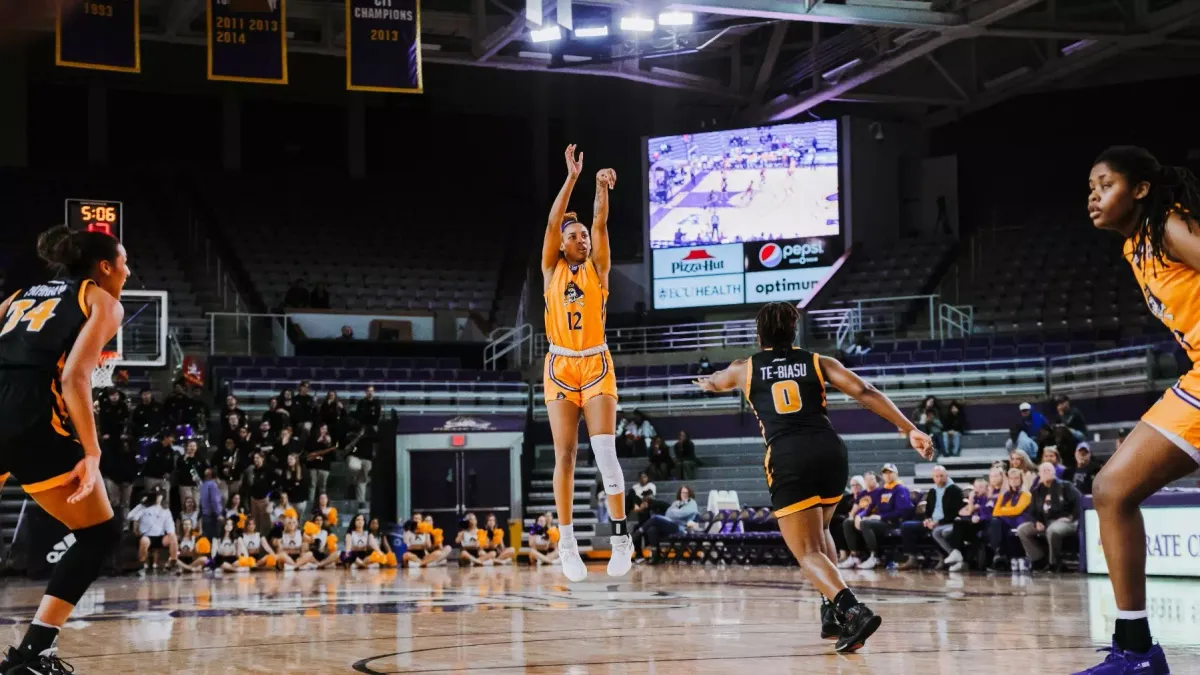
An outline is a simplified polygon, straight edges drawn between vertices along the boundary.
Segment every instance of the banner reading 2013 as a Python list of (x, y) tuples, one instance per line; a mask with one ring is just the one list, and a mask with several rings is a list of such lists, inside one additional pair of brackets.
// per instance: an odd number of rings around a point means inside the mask
[(419, 0), (346, 0), (346, 42), (347, 90), (410, 93), (422, 93), (422, 86)]
[(286, 9), (286, 0), (207, 0), (208, 48), (208, 79), (251, 83), (288, 84)]

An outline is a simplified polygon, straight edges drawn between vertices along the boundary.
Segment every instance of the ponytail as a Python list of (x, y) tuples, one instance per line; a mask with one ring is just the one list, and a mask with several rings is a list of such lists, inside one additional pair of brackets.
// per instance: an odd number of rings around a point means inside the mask
[(52, 272), (59, 276), (66, 275), (77, 278), (90, 276), (96, 264), (104, 260), (114, 264), (118, 256), (119, 242), (112, 236), (98, 232), (74, 231), (63, 225), (50, 228), (39, 235), (37, 243), (37, 252), (39, 257), (48, 264)]

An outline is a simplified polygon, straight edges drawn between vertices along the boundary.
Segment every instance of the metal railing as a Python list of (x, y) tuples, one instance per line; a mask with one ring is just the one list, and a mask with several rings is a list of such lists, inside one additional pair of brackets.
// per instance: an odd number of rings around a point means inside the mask
[(1154, 365), (1153, 361), (1154, 347), (1150, 345), (1141, 345), (1100, 351), (1083, 354), (1052, 357), (1047, 359), (1047, 393), (1066, 393), (1103, 392), (1107, 394), (1140, 389), (1150, 380)]
[(222, 312), (214, 312), (209, 315), (209, 355), (283, 356), (294, 356), (294, 347), (287, 333), (287, 316), (278, 314), (257, 314)]
[(534, 359), (533, 349), (534, 335), (532, 326), (526, 323), (513, 327), (502, 327), (494, 329), (489, 334), (489, 341), (484, 349), (484, 370), (496, 370), (500, 359), (511, 354), (508, 366), (512, 369), (519, 369), (524, 365), (531, 364)]
[(861, 329), (861, 312), (856, 308), (835, 308), (837, 309), (811, 310), (804, 312), (805, 329), (804, 334), (805, 338), (820, 339), (833, 339), (836, 343), (838, 349), (843, 349), (853, 342), (856, 335)]
[(940, 304), (938, 308), (938, 322), (940, 338), (944, 340), (959, 337), (968, 337), (972, 334), (974, 314), (973, 306), (956, 306), (948, 304)]
[[(757, 344), (756, 326), (754, 320), (738, 320), (722, 322), (712, 322), (610, 329), (606, 334), (607, 343), (612, 353), (640, 353), (670, 351), (695, 351), (712, 348), (743, 346), (753, 346)], [(546, 353), (547, 345), (545, 332), (534, 334), (534, 355), (539, 358)]]
[[(319, 380), (309, 383), (314, 391), (325, 392), (333, 391), (343, 400), (359, 397), (367, 386), (376, 387), (376, 396), (384, 407), (397, 407), (405, 414), (479, 414), (526, 413), (531, 405), (531, 386), (525, 382), (422, 381), (397, 383), (393, 381), (359, 380)], [(270, 398), (278, 395), (279, 390), (295, 387), (295, 380), (249, 380), (235, 379), (230, 382), (232, 393), (238, 397), (240, 407), (250, 413), (265, 411)]]
[(221, 258), (216, 247), (194, 214), (189, 212), (187, 220), (187, 241), (194, 252), (197, 263), (202, 261), (205, 273), (210, 277), (224, 312), (241, 313), (249, 308), (248, 304), (243, 300)]
[(857, 314), (858, 330), (865, 332), (876, 338), (896, 336), (907, 320), (920, 311), (922, 304), (926, 306), (929, 319), (929, 339), (936, 339), (936, 305), (939, 295), (911, 295), (839, 301), (833, 304), (837, 307), (852, 308)]

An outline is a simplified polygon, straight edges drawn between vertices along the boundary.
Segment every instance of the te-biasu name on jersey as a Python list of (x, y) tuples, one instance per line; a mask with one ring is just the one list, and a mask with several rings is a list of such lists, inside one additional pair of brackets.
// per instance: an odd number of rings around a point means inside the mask
[(413, 22), (415, 17), (413, 10), (400, 10), (391, 8), (392, 0), (375, 0), (375, 7), (355, 7), (353, 10), (353, 16), (357, 19), (371, 19), (401, 21)]
[(760, 378), (763, 380), (774, 380), (797, 379), (803, 378), (807, 376), (807, 364), (803, 363), (795, 363), (791, 364), (785, 364), (765, 366), (760, 366)]

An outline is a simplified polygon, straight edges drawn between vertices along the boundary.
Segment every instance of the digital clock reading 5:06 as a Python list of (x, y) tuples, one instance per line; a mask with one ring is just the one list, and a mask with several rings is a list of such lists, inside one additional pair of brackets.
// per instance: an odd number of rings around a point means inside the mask
[(66, 204), (66, 224), (73, 230), (83, 230), (107, 234), (118, 239), (122, 239), (122, 203), (117, 201), (97, 200), (67, 199)]

